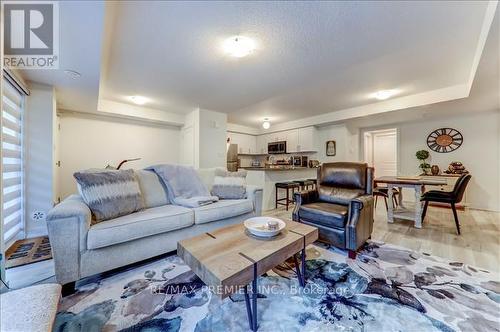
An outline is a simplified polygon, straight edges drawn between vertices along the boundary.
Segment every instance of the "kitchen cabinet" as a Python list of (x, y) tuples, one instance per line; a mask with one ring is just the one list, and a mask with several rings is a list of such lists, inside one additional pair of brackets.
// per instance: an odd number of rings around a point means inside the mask
[[(268, 143), (272, 142), (285, 141), (287, 142), (287, 153), (308, 152), (312, 152), (317, 151), (317, 131), (315, 127), (311, 126), (298, 129), (295, 129), (255, 136), (235, 133), (229, 133), (235, 135), (231, 143), (242, 145), (242, 149), (240, 153), (249, 153), (248, 149), (250, 145), (251, 153), (266, 154), (267, 152)], [(247, 142), (248, 138), (240, 137), (245, 136), (253, 138), (253, 142)]]
[(297, 129), (293, 129), (295, 130), (289, 130), (285, 132), (284, 132), (287, 144), (287, 152), (292, 153), (298, 152), (300, 151), (299, 140), (299, 133)]
[(256, 137), (256, 141), (257, 153), (263, 154), (267, 154), (267, 147), (269, 140), (269, 135), (265, 134), (267, 135), (260, 135)]
[(273, 142), (286, 141), (287, 139), (286, 132), (284, 131), (280, 131), (282, 132), (277, 132), (269, 134), (268, 135), (268, 142)]
[(317, 151), (317, 141), (316, 137), (317, 133), (315, 127), (311, 127), (307, 127), (285, 131), (284, 131), (282, 136), (286, 137), (287, 145), (287, 152), (292, 153)]
[(297, 152), (304, 151), (317, 151), (317, 132), (316, 128), (311, 126), (312, 127), (306, 127), (298, 129), (298, 147)]
[(230, 143), (233, 144), (237, 144), (238, 146), (238, 153), (243, 154), (248, 154), (261, 153), (257, 151), (256, 142), (256, 136), (245, 134), (229, 132), (228, 131), (227, 135), (230, 139)]

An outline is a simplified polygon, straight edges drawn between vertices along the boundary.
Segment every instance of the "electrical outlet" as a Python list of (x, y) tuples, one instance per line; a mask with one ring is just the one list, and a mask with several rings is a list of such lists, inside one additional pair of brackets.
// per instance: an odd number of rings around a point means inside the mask
[(35, 221), (44, 221), (46, 216), (44, 211), (33, 211), (31, 217), (32, 220)]

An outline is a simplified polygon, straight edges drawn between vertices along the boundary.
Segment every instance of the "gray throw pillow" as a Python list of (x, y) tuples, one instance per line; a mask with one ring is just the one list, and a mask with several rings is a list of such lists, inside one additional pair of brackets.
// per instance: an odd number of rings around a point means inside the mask
[(97, 170), (95, 171), (85, 171), (74, 173), (74, 177), (78, 183), (80, 192), (84, 201), (89, 207), (93, 216), (92, 224), (132, 213), (143, 209), (144, 204), (139, 185), (133, 170)]
[(246, 180), (247, 170), (240, 170), (236, 172), (229, 172), (223, 169), (217, 168), (215, 172), (214, 182), (212, 188), (212, 195), (219, 197), (221, 199), (240, 199), (245, 198), (246, 192)]

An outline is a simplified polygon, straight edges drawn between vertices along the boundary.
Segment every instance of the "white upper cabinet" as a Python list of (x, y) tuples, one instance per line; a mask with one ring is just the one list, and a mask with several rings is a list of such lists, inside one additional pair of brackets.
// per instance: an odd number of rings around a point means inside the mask
[(287, 144), (287, 152), (292, 153), (300, 151), (299, 148), (299, 133), (297, 129), (292, 130), (284, 131)]
[(230, 143), (234, 144), (238, 144), (238, 153), (243, 154), (268, 154), (268, 143), (272, 142), (285, 141), (287, 142), (287, 153), (308, 152), (313, 152), (317, 150), (317, 133), (316, 128), (311, 126), (298, 129), (295, 129), (255, 136), (252, 135), (228, 132), (227, 135), (230, 139)]
[(256, 141), (257, 153), (262, 154), (267, 154), (267, 148), (269, 137), (269, 135), (259, 135), (258, 137), (257, 135)]
[(241, 154), (250, 154), (261, 153), (257, 151), (256, 140), (256, 136), (245, 134), (229, 132), (228, 131), (227, 135), (230, 139), (230, 143), (233, 144), (237, 144), (238, 146), (238, 153)]
[(298, 129), (298, 152), (302, 151), (306, 151), (308, 152), (317, 150), (317, 132), (316, 128), (311, 126), (312, 127), (306, 127)]
[(268, 142), (273, 142), (286, 141), (287, 139), (287, 137), (286, 132), (282, 131), (283, 132), (277, 132), (266, 135), (268, 136)]

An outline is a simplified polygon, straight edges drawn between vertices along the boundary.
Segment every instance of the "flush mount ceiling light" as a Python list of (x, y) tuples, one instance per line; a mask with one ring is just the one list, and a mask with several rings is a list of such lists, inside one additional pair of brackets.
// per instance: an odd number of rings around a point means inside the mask
[(223, 48), (225, 53), (229, 55), (234, 57), (241, 58), (246, 56), (252, 53), (256, 49), (256, 44), (254, 40), (250, 38), (242, 36), (234, 36), (225, 40), (223, 44)]
[(64, 69), (64, 73), (73, 79), (76, 79), (81, 77), (81, 73), (78, 72), (73, 70), (66, 69), (65, 71)]
[(373, 95), (376, 99), (381, 100), (385, 100), (397, 94), (399, 92), (396, 90), (381, 90), (379, 91), (378, 91)]
[(268, 118), (265, 118), (263, 123), (262, 126), (265, 129), (269, 129), (271, 124), (270, 123)]
[(149, 101), (149, 99), (145, 97), (136, 95), (135, 96), (131, 96), (130, 95), (129, 100), (138, 105), (143, 105)]

